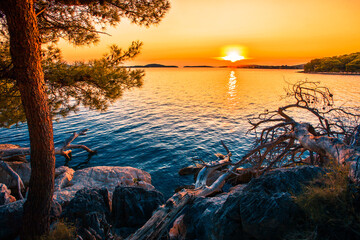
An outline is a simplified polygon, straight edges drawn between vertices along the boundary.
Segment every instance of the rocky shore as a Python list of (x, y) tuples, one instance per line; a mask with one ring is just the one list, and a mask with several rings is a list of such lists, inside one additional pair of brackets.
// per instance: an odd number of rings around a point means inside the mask
[[(302, 214), (300, 209), (293, 201), (292, 195), (300, 193), (304, 186), (324, 172), (319, 167), (303, 166), (301, 167), (275, 170), (258, 178), (254, 178), (247, 184), (241, 184), (231, 187), (228, 192), (224, 192), (211, 197), (199, 197), (182, 212), (169, 230), (169, 239), (278, 239), (295, 226), (297, 217)], [(117, 236), (124, 238), (135, 232), (139, 228), (149, 219), (154, 211), (165, 203), (164, 196), (151, 185), (151, 176), (147, 172), (130, 167), (95, 167), (87, 168), (76, 171), (67, 167), (56, 168), (55, 190), (51, 213), (53, 222), (60, 220), (73, 223), (76, 227), (79, 239), (111, 239)], [(0, 226), (0, 239), (12, 239), (16, 237), (20, 228), (24, 200), (15, 202), (6, 186), (2, 183), (1, 187)]]

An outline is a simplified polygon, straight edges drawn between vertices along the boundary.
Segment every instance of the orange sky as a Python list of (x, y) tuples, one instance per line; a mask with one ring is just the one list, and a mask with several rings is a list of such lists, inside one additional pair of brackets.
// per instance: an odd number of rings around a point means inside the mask
[(200, 64), (217, 65), (230, 65), (230, 62), (217, 59), (224, 56), (222, 49), (229, 45), (240, 45), (245, 50), (244, 54), (247, 59), (236, 62), (235, 65), (244, 64), (296, 64), (305, 63), (313, 58), (320, 57), (338, 55), (360, 51), (360, 0), (304, 0), (300, 1), (282, 0), (171, 0), (172, 7), (160, 24), (149, 28), (141, 27), (131, 24), (125, 19), (115, 28), (107, 29), (112, 36), (102, 36), (99, 44), (86, 47), (72, 47), (62, 41), (60, 43), (65, 59), (70, 61), (97, 58), (107, 51), (107, 47), (113, 43), (125, 48), (134, 40), (141, 40), (144, 44), (141, 55), (127, 64), (131, 65), (153, 63), (184, 65), (196, 65)]

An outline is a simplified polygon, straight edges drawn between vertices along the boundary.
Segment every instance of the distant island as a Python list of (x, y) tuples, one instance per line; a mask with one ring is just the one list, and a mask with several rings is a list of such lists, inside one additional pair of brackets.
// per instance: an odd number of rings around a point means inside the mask
[(192, 66), (184, 66), (184, 68), (214, 68), (214, 66), (202, 65), (196, 65)]
[[(240, 68), (259, 69), (302, 69), (304, 68), (304, 64), (299, 64), (301, 65), (290, 65), (292, 66), (284, 65), (248, 65), (228, 66), (220, 66), (200, 65), (187, 65), (182, 67), (185, 68)], [(125, 67), (132, 68), (179, 68), (179, 66), (173, 65), (166, 65), (154, 63), (150, 63), (152, 64), (142, 65), (127, 66)]]
[(301, 64), (297, 65), (264, 65), (242, 65), (236, 67), (238, 68), (242, 68), (259, 69), (302, 69), (304, 68), (304, 64)]
[(143, 65), (127, 66), (130, 68), (178, 68), (178, 66), (172, 65), (165, 65), (153, 63), (151, 64)]
[(344, 55), (329, 57), (318, 59), (314, 59), (312, 60), (304, 66), (304, 73), (319, 73), (342, 74), (360, 74), (360, 52), (349, 54)]

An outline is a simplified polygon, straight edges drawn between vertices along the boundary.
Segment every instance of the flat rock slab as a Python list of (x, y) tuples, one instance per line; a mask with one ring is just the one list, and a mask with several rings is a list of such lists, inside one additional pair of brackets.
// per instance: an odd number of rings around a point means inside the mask
[(84, 188), (105, 188), (112, 194), (117, 186), (131, 186), (140, 187), (150, 191), (155, 189), (153, 185), (151, 185), (151, 178), (150, 174), (142, 170), (131, 167), (121, 167), (99, 166), (97, 167), (90, 167), (73, 172), (72, 169), (62, 167), (61, 171), (57, 169), (58, 175), (54, 182), (59, 183), (55, 187), (54, 199), (60, 203), (68, 202), (74, 197), (76, 192)]

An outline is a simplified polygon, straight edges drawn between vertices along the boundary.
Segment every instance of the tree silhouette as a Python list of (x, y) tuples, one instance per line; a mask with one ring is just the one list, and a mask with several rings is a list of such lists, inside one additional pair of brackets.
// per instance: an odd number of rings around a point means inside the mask
[[(99, 40), (97, 26), (116, 25), (122, 17), (126, 17), (136, 24), (148, 26), (160, 21), (170, 6), (168, 0), (130, 0), (126, 1), (114, 0), (50, 0), (4, 0), (0, 2), (1, 22), (1, 39), (5, 45), (8, 41), (11, 58), (6, 58), (6, 65), (0, 64), (4, 71), (1, 78), (15, 79), (26, 117), (29, 131), (31, 152), (30, 156), (32, 172), (29, 185), (29, 192), (27, 200), (24, 206), (24, 212), (21, 239), (33, 239), (49, 231), (49, 211), (53, 193), (55, 162), (51, 113), (48, 101), (47, 92), (42, 64), (41, 43), (56, 43), (59, 38), (63, 38), (76, 45), (88, 44)], [(87, 73), (111, 61), (116, 62), (122, 58), (115, 58), (119, 52), (118, 48), (113, 48), (112, 53), (103, 59), (88, 65)], [(3, 84), (9, 89), (14, 89), (15, 83), (7, 83)], [(63, 81), (65, 86), (71, 86), (70, 77)], [(84, 81), (86, 74), (76, 80)], [(58, 62), (60, 66), (65, 67), (65, 65)], [(73, 67), (69, 72), (75, 72)], [(6, 53), (6, 47), (2, 51)], [(54, 79), (57, 75), (51, 75)], [(10, 93), (16, 94), (16, 90)], [(53, 64), (49, 64), (50, 69)]]

